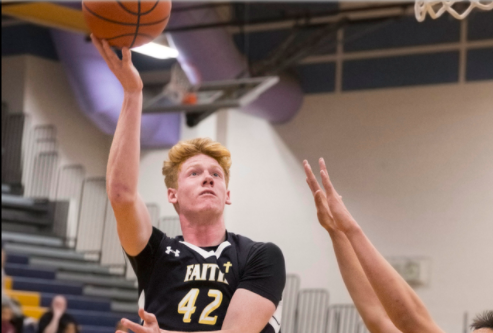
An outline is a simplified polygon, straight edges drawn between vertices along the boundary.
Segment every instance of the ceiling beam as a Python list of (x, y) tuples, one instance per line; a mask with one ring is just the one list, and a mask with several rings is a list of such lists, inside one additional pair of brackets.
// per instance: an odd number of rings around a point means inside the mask
[(90, 31), (85, 22), (82, 11), (56, 4), (43, 2), (25, 3), (20, 3), (16, 4), (11, 2), (6, 4), (2, 4), (2, 15), (8, 15), (24, 21), (52, 28), (62, 29), (85, 34), (90, 34)]

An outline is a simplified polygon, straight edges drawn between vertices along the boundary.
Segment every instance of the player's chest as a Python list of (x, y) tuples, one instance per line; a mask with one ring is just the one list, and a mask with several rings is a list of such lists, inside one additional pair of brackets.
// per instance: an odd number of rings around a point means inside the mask
[(167, 246), (161, 259), (156, 262), (154, 277), (162, 281), (165, 280), (167, 285), (174, 289), (179, 288), (201, 288), (206, 287), (213, 288), (228, 292), (234, 293), (239, 283), (241, 267), (237, 261), (237, 256), (234, 248), (230, 247), (221, 250), (213, 251), (198, 251), (181, 244), (173, 246)]

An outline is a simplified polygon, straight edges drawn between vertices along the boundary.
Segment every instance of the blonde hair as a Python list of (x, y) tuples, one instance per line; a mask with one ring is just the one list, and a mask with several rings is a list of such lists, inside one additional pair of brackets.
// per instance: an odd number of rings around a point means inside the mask
[(213, 141), (209, 138), (198, 138), (190, 140), (181, 141), (171, 148), (168, 155), (169, 160), (164, 162), (162, 172), (165, 177), (165, 183), (168, 188), (178, 188), (178, 176), (182, 164), (188, 159), (199, 154), (203, 154), (212, 157), (217, 161), (224, 171), (226, 186), (229, 182), (230, 168), (232, 163), (231, 158), (231, 154), (228, 149), (223, 146), (218, 142)]

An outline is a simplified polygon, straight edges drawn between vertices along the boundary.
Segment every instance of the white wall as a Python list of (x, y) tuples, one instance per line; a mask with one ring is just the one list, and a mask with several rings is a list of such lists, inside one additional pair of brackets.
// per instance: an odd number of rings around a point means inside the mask
[(61, 164), (84, 164), (88, 176), (104, 176), (111, 137), (101, 133), (83, 114), (79, 109), (61, 64), (58, 62), (32, 56), (13, 56), (11, 57), (2, 57), (2, 100), (7, 102), (12, 112), (23, 112), (30, 116), (30, 125), (33, 127), (37, 125), (54, 125), (57, 130), (58, 147)]
[(303, 287), (327, 286), (326, 282), (321, 276), (329, 276), (330, 263), (327, 259), (330, 245), (326, 236), (318, 226), (310, 193), (307, 189), (300, 158), (295, 157), (270, 124), (263, 120), (239, 112), (231, 111), (228, 116), (227, 146), (232, 154), (232, 163), (230, 186), (233, 205), (226, 210), (226, 221), (228, 230), (251, 238), (256, 241), (273, 242), (281, 247), (285, 256), (288, 272), (300, 273)]
[[(493, 82), (462, 84), (308, 96), (299, 115), (289, 124), (276, 126), (277, 132), (298, 161), (306, 157), (314, 165), (318, 157), (324, 156), (334, 183), (352, 212), (376, 246), (386, 256), (426, 256), (432, 260), (432, 276), (430, 285), (416, 289), (435, 318), (446, 332), (461, 333), (463, 311), (473, 314), (492, 307), (493, 249), (491, 239), (493, 232), (493, 97)], [(331, 271), (320, 270), (316, 284), (328, 287), (332, 295), (332, 302), (348, 301), (331, 254), (327, 255)], [(287, 194), (292, 186), (287, 178), (271, 185), (281, 187)], [(283, 172), (269, 166), (265, 172), (275, 175)], [(299, 271), (304, 281), (313, 279), (303, 271)], [(294, 166), (286, 165), (285, 169), (291, 170)], [(292, 267), (299, 268), (294, 261)]]
[(61, 164), (82, 164), (86, 169), (87, 176), (105, 176), (107, 159), (111, 141), (110, 137), (100, 132), (97, 128), (80, 110), (71, 89), (61, 63), (31, 56), (26, 56), (26, 72), (24, 112), (32, 116), (32, 124), (53, 124), (57, 130), (58, 145), (61, 158)]

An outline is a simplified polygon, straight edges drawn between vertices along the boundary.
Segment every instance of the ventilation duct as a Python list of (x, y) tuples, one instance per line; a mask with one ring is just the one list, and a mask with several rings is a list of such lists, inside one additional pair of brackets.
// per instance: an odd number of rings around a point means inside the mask
[[(224, 28), (216, 28), (212, 29), (205, 29), (183, 32), (170, 32), (171, 40), (180, 53), (178, 60), (182, 66), (192, 82), (209, 81), (237, 78), (248, 72), (246, 60), (237, 49), (229, 33)], [(261, 117), (275, 123), (280, 123), (288, 121), (297, 113), (301, 106), (303, 99), (303, 93), (299, 84), (296, 80), (286, 75), (280, 77), (279, 83), (267, 91), (258, 99), (241, 110), (246, 113)], [(214, 23), (220, 21), (216, 10), (211, 8), (184, 10), (188, 7), (197, 5), (197, 3), (183, 2), (173, 2), (174, 9), (181, 9), (173, 12), (168, 27), (175, 27)]]
[[(60, 59), (65, 68), (66, 73), (80, 108), (93, 122), (100, 130), (109, 135), (114, 135), (123, 100), (123, 90), (120, 84), (94, 46), (88, 42), (85, 35), (58, 30), (52, 30), (52, 36)], [(142, 122), (142, 128), (141, 143), (143, 148), (154, 148), (169, 147), (179, 142), (180, 134), (181, 114), (153, 114), (143, 115)]]

